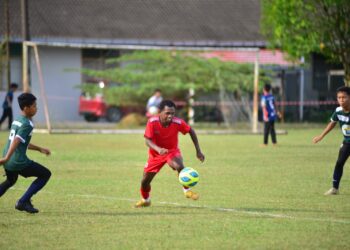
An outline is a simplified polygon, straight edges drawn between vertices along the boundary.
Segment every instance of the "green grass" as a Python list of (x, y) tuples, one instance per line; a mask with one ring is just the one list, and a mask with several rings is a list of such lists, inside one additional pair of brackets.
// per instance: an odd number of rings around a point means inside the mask
[[(288, 135), (278, 136), (280, 147), (261, 148), (262, 135), (200, 135), (199, 139), (207, 160), (202, 165), (195, 159), (195, 152), (189, 136), (180, 136), (182, 151), (186, 165), (197, 169), (201, 179), (196, 189), (201, 195), (200, 200), (192, 201), (185, 199), (175, 173), (165, 166), (152, 183), (152, 207), (140, 209), (131, 208), (139, 198), (139, 184), (147, 154), (142, 135), (53, 135), (35, 134), (32, 140), (34, 144), (45, 146), (52, 150), (52, 157), (47, 157), (36, 152), (29, 152), (30, 157), (51, 169), (53, 175), (47, 186), (33, 198), (33, 203), (41, 210), (39, 214), (32, 215), (14, 210), (15, 203), (33, 179), (19, 178), (14, 188), (9, 190), (0, 200), (0, 249), (344, 249), (350, 246), (350, 174), (346, 165), (339, 196), (326, 197), (322, 194), (330, 187), (333, 169), (341, 139), (340, 131), (334, 131), (318, 145), (313, 145), (310, 140), (322, 130), (299, 129), (288, 131)], [(1, 132), (0, 137), (1, 142), (6, 141), (7, 133)]]

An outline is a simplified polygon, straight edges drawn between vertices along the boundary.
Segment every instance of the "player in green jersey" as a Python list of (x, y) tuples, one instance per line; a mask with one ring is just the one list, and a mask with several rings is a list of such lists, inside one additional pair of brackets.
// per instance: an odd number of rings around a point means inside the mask
[(30, 198), (45, 186), (51, 175), (51, 172), (43, 166), (29, 159), (26, 154), (27, 149), (35, 150), (47, 155), (50, 155), (50, 150), (45, 148), (40, 147), (30, 143), (33, 130), (33, 124), (31, 120), (37, 111), (36, 97), (29, 93), (23, 93), (18, 97), (18, 101), (22, 114), (14, 121), (12, 123), (8, 140), (3, 152), (3, 158), (0, 159), (0, 165), (4, 165), (5, 172), (7, 178), (4, 182), (0, 184), (0, 197), (12, 186), (16, 183), (19, 174), (24, 177), (37, 177), (25, 193), (17, 202), (15, 206), (16, 210), (25, 211), (29, 213), (36, 213), (40, 211), (33, 207)]
[(340, 148), (338, 157), (337, 161), (335, 165), (333, 176), (333, 187), (324, 194), (327, 195), (334, 195), (339, 194), (339, 186), (341, 178), (343, 173), (343, 169), (344, 165), (350, 154), (350, 87), (343, 86), (337, 89), (337, 100), (339, 105), (336, 109), (331, 118), (331, 120), (327, 126), (321, 134), (313, 138), (313, 142), (317, 143), (323, 139), (336, 125), (339, 122), (340, 127), (342, 131), (344, 138), (343, 142)]

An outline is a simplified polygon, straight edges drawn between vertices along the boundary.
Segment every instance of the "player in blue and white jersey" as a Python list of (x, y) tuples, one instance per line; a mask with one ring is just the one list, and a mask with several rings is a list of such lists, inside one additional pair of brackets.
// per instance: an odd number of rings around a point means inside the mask
[(264, 129), (264, 136), (263, 145), (267, 146), (269, 134), (271, 134), (271, 138), (273, 145), (277, 144), (276, 134), (274, 124), (276, 119), (279, 114), (275, 107), (275, 101), (274, 97), (271, 93), (271, 85), (266, 83), (263, 89), (263, 94), (261, 98), (261, 105), (263, 113)]

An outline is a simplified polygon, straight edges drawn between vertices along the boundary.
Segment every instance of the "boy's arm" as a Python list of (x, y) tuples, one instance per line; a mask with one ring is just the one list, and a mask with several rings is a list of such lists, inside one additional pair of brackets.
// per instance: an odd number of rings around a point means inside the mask
[(28, 149), (38, 151), (41, 153), (48, 155), (52, 154), (51, 153), (49, 149), (43, 148), (30, 143), (29, 142)]
[(4, 164), (9, 160), (16, 149), (21, 142), (20, 138), (16, 137), (15, 137), (12, 142), (7, 152), (6, 156), (0, 159), (0, 165), (3, 165)]
[(281, 119), (282, 118), (282, 114), (276, 104), (275, 99), (274, 101), (274, 105), (276, 112), (276, 113), (279, 119), (280, 118)]
[(145, 138), (146, 145), (152, 149), (156, 151), (161, 155), (163, 155), (168, 153), (168, 149), (162, 148), (156, 145), (151, 139), (147, 138)]
[(197, 136), (194, 130), (191, 128), (189, 132), (190, 135), (194, 145), (196, 149), (197, 158), (202, 162), (204, 161), (205, 157), (203, 153), (201, 151), (198, 140)]
[(331, 121), (324, 130), (321, 134), (313, 138), (313, 143), (317, 143), (323, 139), (336, 125), (337, 122), (335, 121)]
[(261, 100), (261, 104), (263, 115), (263, 119), (264, 121), (268, 121), (268, 114), (265, 101), (264, 99)]
[(12, 103), (10, 97), (9, 96), (5, 97), (7, 98), (7, 102), (9, 107), (12, 107)]

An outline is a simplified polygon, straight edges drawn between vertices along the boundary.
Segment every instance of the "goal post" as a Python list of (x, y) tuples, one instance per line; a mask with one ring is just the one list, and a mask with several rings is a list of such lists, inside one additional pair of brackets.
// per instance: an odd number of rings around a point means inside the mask
[(40, 58), (37, 44), (32, 42), (24, 41), (23, 44), (23, 55), (22, 59), (23, 67), (23, 91), (26, 92), (31, 92), (29, 84), (28, 73), (28, 49), (29, 47), (33, 48), (34, 54), (35, 63), (38, 75), (40, 90), (40, 96), (43, 102), (46, 125), (48, 133), (50, 134), (52, 130), (50, 120), (48, 105), (47, 98), (43, 76), (40, 62)]

